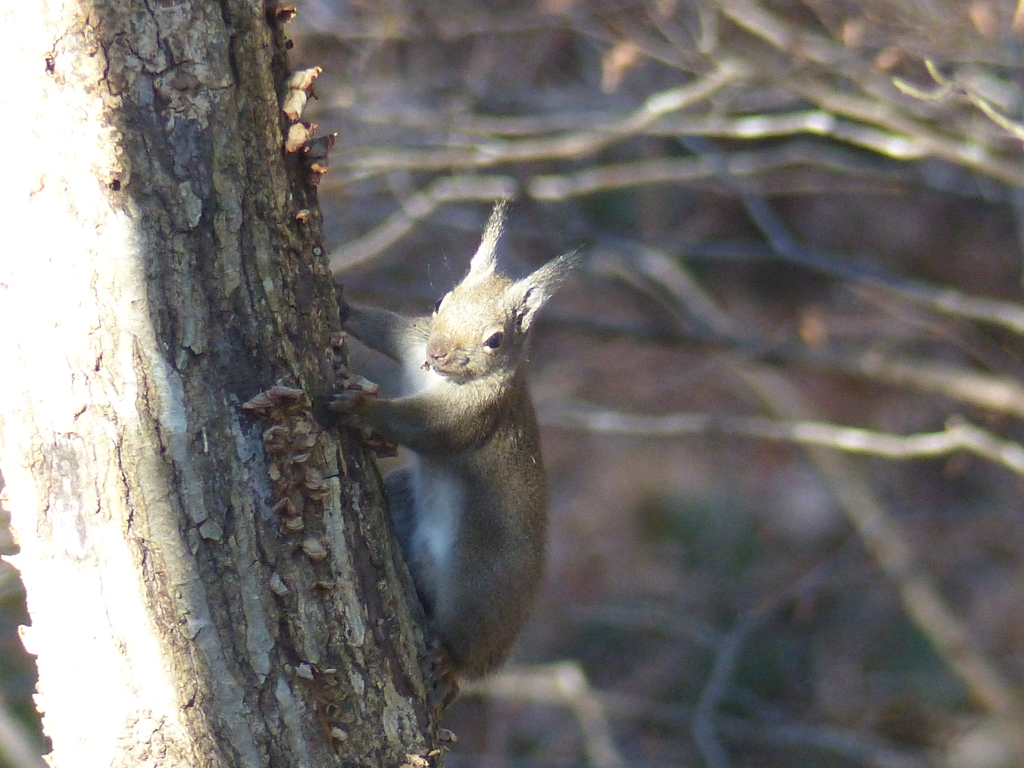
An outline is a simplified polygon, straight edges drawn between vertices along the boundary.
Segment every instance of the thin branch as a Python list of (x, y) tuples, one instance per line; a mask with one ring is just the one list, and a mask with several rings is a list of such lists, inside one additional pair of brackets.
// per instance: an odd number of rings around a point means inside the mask
[(1024, 417), (1024, 386), (1015, 379), (922, 360), (896, 359), (871, 351), (852, 355), (806, 350), (794, 352), (793, 358), (810, 365), (822, 365), (838, 371), (858, 374), (886, 384), (909, 387), (919, 391), (937, 394), (992, 411)]
[(870, 768), (926, 768), (931, 762), (922, 757), (910, 755), (876, 743), (860, 735), (832, 727), (794, 723), (776, 724), (757, 724), (735, 717), (721, 717), (718, 730), (733, 740), (753, 742), (786, 747), (809, 747), (840, 756)]
[[(838, 728), (795, 722), (785, 711), (770, 706), (754, 693), (730, 683), (726, 696), (727, 700), (741, 706), (760, 722), (717, 712), (713, 730), (732, 741), (809, 748), (841, 756), (872, 768), (925, 768), (927, 762), (923, 758), (898, 751), (864, 735)], [(726, 634), (709, 624), (679, 611), (655, 606), (602, 605), (578, 613), (578, 619), (587, 622), (609, 623), (622, 628), (683, 638), (703, 648), (722, 650), (725, 646)], [(651, 722), (659, 725), (679, 727), (688, 722), (692, 724), (696, 713), (692, 708), (682, 705), (669, 705), (606, 692), (601, 694), (606, 709), (614, 719)], [(832, 560), (828, 570), (834, 570), (836, 566)]]
[(707, 768), (729, 768), (730, 764), (727, 754), (718, 739), (716, 731), (716, 712), (725, 696), (732, 673), (738, 661), (741, 649), (751, 631), (761, 622), (762, 616), (760, 612), (751, 612), (744, 615), (725, 636), (717, 651), (712, 670), (695, 706), (691, 726), (693, 737)]
[(689, 137), (682, 140), (693, 152), (704, 158), (717, 174), (740, 198), (751, 218), (765, 236), (777, 256), (794, 263), (830, 274), (882, 287), (941, 313), (1000, 325), (1024, 336), (1024, 305), (971, 296), (953, 289), (933, 286), (925, 282), (895, 276), (841, 259), (824, 251), (802, 246), (791, 233), (766, 200), (738, 183), (730, 171), (727, 157), (709, 142), (699, 137)]
[[(673, 300), (686, 310), (707, 333), (692, 336), (679, 329), (667, 332), (661, 328), (656, 335), (629, 332), (652, 341), (696, 340), (705, 343), (726, 343), (753, 359), (793, 361), (830, 370), (861, 375), (883, 383), (934, 393), (994, 411), (1024, 416), (1024, 385), (1015, 379), (922, 360), (895, 359), (875, 352), (851, 353), (808, 349), (803, 343), (768, 343), (748, 331), (737, 333), (735, 321), (720, 309), (701, 286), (691, 277), (680, 259), (645, 244), (612, 242), (605, 249), (595, 249), (590, 263), (592, 270), (606, 261), (619, 263), (624, 276), (607, 269), (608, 275), (628, 277), (629, 271), (638, 271), (670, 294)], [(936, 310), (949, 309), (933, 301), (937, 295), (958, 309), (993, 310), (983, 317), (971, 312), (968, 318), (1009, 323), (1010, 328), (1024, 321), (1024, 306), (971, 297), (920, 283), (884, 275), (829, 255), (822, 255), (796, 246), (782, 223), (765, 203), (745, 190), (740, 193), (749, 201), (765, 231), (771, 233), (779, 256), (795, 255), (796, 262), (836, 275), (879, 285), (892, 292)], [(631, 252), (629, 256), (618, 256), (625, 248)], [(587, 319), (590, 329), (597, 325), (593, 319)], [(635, 288), (636, 280), (626, 279)]]
[[(755, 0), (716, 0), (716, 4), (728, 18), (754, 36), (763, 40), (788, 58), (790, 68), (794, 61), (802, 60), (815, 62), (853, 82), (866, 93), (881, 103), (898, 103), (898, 91), (886, 75), (861, 58), (851, 49), (828, 38), (791, 23), (783, 17), (769, 10)], [(902, 106), (925, 115), (924, 105), (912, 101)], [(772, 67), (763, 67), (758, 71), (770, 71)]]
[(589, 764), (599, 768), (618, 768), (625, 763), (611, 736), (611, 730), (601, 697), (590, 685), (580, 665), (572, 661), (548, 665), (508, 670), (462, 688), (465, 694), (477, 693), (502, 699), (526, 701), (562, 706), (570, 710), (578, 722)]
[(905, 357), (896, 358), (873, 351), (855, 352), (811, 349), (801, 342), (772, 343), (700, 330), (691, 332), (677, 331), (652, 324), (626, 324), (587, 317), (549, 317), (542, 322), (608, 339), (627, 338), (647, 343), (709, 347), (742, 353), (745, 359), (771, 363), (792, 363), (836, 373), (859, 376), (877, 382), (937, 395), (995, 412), (1024, 417), (1024, 385), (1015, 379), (960, 367)]
[(878, 173), (876, 169), (852, 157), (844, 157), (835, 148), (809, 142), (794, 142), (780, 146), (727, 154), (723, 159), (724, 170), (719, 171), (702, 157), (676, 159), (660, 158), (655, 160), (593, 166), (572, 174), (535, 176), (526, 183), (527, 193), (536, 199), (559, 200), (621, 188), (670, 183), (685, 183), (716, 178), (721, 171), (735, 177), (749, 177), (798, 166), (819, 168), (849, 174)]
[(1024, 448), (1017, 442), (1006, 440), (961, 419), (951, 418), (942, 432), (900, 435), (815, 421), (791, 421), (752, 416), (739, 416), (698, 413), (683, 413), (657, 416), (628, 414), (587, 408), (569, 404), (558, 407), (549, 406), (542, 413), (542, 422), (547, 426), (583, 430), (594, 433), (663, 438), (691, 436), (742, 436), (831, 449), (851, 453), (876, 456), (897, 460), (908, 460), (944, 456), (962, 450), (986, 459), (1024, 477)]
[[(633, 275), (638, 273), (661, 289), (696, 322), (700, 330), (692, 332), (679, 321), (654, 327), (615, 325), (592, 317), (559, 321), (604, 336), (627, 336), (655, 343), (685, 343), (722, 345), (742, 353), (746, 358), (775, 363), (792, 362), (836, 372), (856, 375), (887, 384), (939, 395), (993, 411), (1024, 417), (1024, 386), (1016, 379), (945, 364), (903, 357), (896, 358), (873, 351), (857, 352), (811, 349), (800, 341), (770, 342), (759, 338), (748, 329), (738, 332), (734, 320), (719, 309), (712, 298), (688, 273), (681, 260), (652, 247), (630, 241), (609, 241), (607, 246), (594, 248), (589, 264), (590, 272), (601, 270), (605, 274), (656, 296), (650, 287)], [(826, 264), (834, 268), (847, 268), (846, 263), (831, 258)], [(856, 273), (857, 265), (848, 265), (850, 272)]]
[(692, 732), (696, 743), (708, 768), (728, 768), (729, 762), (726, 753), (717, 738), (717, 710), (725, 698), (730, 685), (729, 681), (738, 662), (743, 645), (753, 630), (767, 620), (782, 606), (803, 595), (810, 589), (818, 586), (826, 574), (832, 570), (832, 564), (827, 562), (812, 569), (784, 590), (773, 595), (761, 605), (743, 614), (718, 645), (712, 670), (695, 706), (692, 723)]
[[(831, 486), (848, 519), (856, 529), (866, 549), (898, 590), (905, 610), (940, 655), (965, 685), (972, 698), (989, 712), (1003, 730), (1018, 760), (1024, 759), (1024, 703), (984, 652), (970, 630), (948, 606), (920, 561), (903, 526), (891, 516), (877, 498), (869, 481), (850, 459), (835, 451), (820, 447), (807, 447), (808, 457)], [(740, 373), (745, 381), (772, 410), (786, 418), (813, 422), (817, 411), (787, 379), (770, 370), (752, 368)]]
[(902, 78), (893, 78), (893, 84), (901, 91), (915, 98), (926, 101), (941, 101), (957, 95), (961, 96), (975, 106), (993, 122), (1018, 139), (1024, 141), (1024, 125), (1013, 121), (999, 110), (987, 99), (982, 96), (970, 85), (946, 78), (940, 73), (932, 60), (924, 59), (924, 65), (938, 86), (934, 91), (927, 91), (918, 88)]
[(498, 199), (515, 197), (518, 190), (517, 181), (507, 177), (483, 177), (465, 175), (437, 178), (426, 188), (401, 201), (399, 209), (380, 225), (361, 237), (343, 244), (332, 251), (329, 261), (332, 272), (337, 273), (362, 264), (377, 257), (407, 235), (419, 221), (428, 217), (438, 208), (449, 203), (469, 200), (493, 202)]
[(515, 163), (557, 158), (573, 158), (590, 154), (615, 141), (640, 133), (663, 116), (701, 102), (747, 75), (747, 67), (727, 58), (706, 75), (684, 86), (659, 92), (648, 97), (639, 109), (592, 130), (530, 140), (478, 143), (472, 146), (418, 151), (371, 151), (365, 154), (345, 156), (342, 161), (350, 170), (345, 179), (353, 181), (397, 170), (439, 170), (481, 168), (507, 163)]
[[(936, 157), (971, 169), (1013, 186), (1024, 186), (1024, 164), (1011, 154), (998, 152), (980, 143), (977, 138), (961, 139), (944, 135), (937, 128), (923, 124), (904, 114), (893, 103), (869, 99), (837, 90), (835, 86), (807, 76), (791, 75), (780, 75), (780, 82), (826, 110), (879, 128), (889, 134), (862, 146), (900, 160), (909, 160)], [(858, 145), (857, 136), (850, 136), (847, 141)]]

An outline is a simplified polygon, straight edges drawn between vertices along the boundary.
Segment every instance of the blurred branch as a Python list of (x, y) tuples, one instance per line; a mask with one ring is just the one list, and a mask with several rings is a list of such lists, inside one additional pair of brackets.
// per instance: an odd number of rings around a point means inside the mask
[(729, 768), (730, 762), (726, 753), (717, 736), (716, 713), (727, 691), (729, 680), (738, 661), (740, 652), (748, 636), (764, 617), (764, 612), (754, 611), (743, 615), (726, 635), (717, 650), (711, 672), (694, 709), (691, 727), (693, 737), (707, 768)]
[(847, 48), (825, 37), (795, 26), (754, 0), (716, 0), (716, 4), (728, 18), (751, 34), (761, 39), (788, 57), (808, 60), (832, 70), (854, 82), (871, 95), (884, 101), (891, 101), (897, 93), (889, 79), (873, 69)]
[(492, 202), (498, 199), (515, 197), (517, 189), (516, 181), (507, 177), (483, 177), (463, 175), (442, 177), (435, 180), (426, 188), (401, 201), (399, 209), (380, 225), (361, 237), (335, 248), (330, 255), (330, 268), (335, 274), (374, 259), (409, 233), (419, 221), (428, 217), (439, 207), (449, 203), (469, 200)]
[(925, 58), (924, 63), (929, 73), (938, 85), (936, 90), (926, 91), (915, 86), (902, 78), (893, 78), (893, 83), (898, 89), (914, 98), (926, 101), (942, 101), (954, 96), (962, 96), (984, 113), (992, 121), (1018, 139), (1024, 140), (1024, 125), (1013, 121), (999, 110), (987, 99), (982, 96), (970, 85), (954, 80), (950, 80), (941, 75), (933, 61)]
[(939, 395), (998, 413), (1024, 417), (1024, 387), (1016, 379), (928, 361), (893, 357), (875, 351), (851, 352), (809, 348), (802, 342), (769, 343), (698, 331), (689, 333), (669, 330), (651, 325), (629, 325), (586, 318), (549, 317), (543, 321), (547, 325), (555, 325), (604, 338), (626, 338), (650, 343), (724, 349), (741, 353), (745, 359), (773, 363), (793, 363), (830, 372), (857, 376), (881, 383)]
[(722, 89), (746, 76), (747, 68), (734, 60), (724, 59), (711, 72), (686, 85), (653, 94), (634, 112), (588, 130), (553, 137), (528, 140), (480, 143), (471, 146), (417, 151), (388, 150), (354, 154), (342, 159), (349, 171), (346, 180), (353, 181), (397, 170), (446, 170), (490, 167), (498, 164), (527, 162), (553, 158), (573, 158), (592, 153), (610, 143), (643, 131), (663, 116), (703, 101)]
[[(944, 135), (938, 128), (923, 124), (901, 113), (892, 103), (869, 99), (841, 92), (834, 86), (806, 76), (788, 75), (782, 76), (782, 82), (809, 100), (834, 113), (878, 127), (890, 134), (881, 141), (863, 145), (867, 148), (900, 160), (920, 159), (926, 157), (936, 157), (971, 169), (1012, 186), (1024, 186), (1024, 162), (1010, 155), (997, 153), (976, 139), (960, 139)], [(855, 135), (846, 140), (857, 143)]]
[[(839, 728), (795, 722), (788, 719), (774, 719), (768, 722), (757, 722), (733, 715), (721, 714), (717, 720), (717, 731), (731, 741), (779, 746), (811, 748), (842, 757), (866, 768), (927, 768), (932, 763), (924, 757), (897, 750), (866, 735)], [(650, 722), (662, 727), (678, 726), (692, 719), (693, 709), (683, 705), (655, 704), (645, 699), (611, 694), (603, 694), (607, 710), (618, 720)]]
[[(864, 735), (838, 728), (795, 722), (780, 708), (769, 707), (755, 694), (731, 683), (726, 699), (750, 711), (757, 720), (719, 713), (714, 724), (715, 730), (731, 741), (797, 747), (808, 747), (840, 756), (871, 768), (926, 768), (928, 761), (921, 757), (897, 750)], [(580, 613), (580, 618), (588, 622), (611, 623), (617, 627), (682, 637), (703, 648), (724, 650), (727, 635), (708, 623), (675, 610), (641, 605), (603, 605)], [(684, 705), (659, 703), (613, 693), (601, 693), (607, 711), (618, 720), (651, 722), (661, 726), (681, 726), (694, 720), (695, 710)], [(732, 630), (733, 635), (741, 627), (737, 623)]]
[[(936, 394), (997, 412), (1024, 417), (1024, 386), (1017, 379), (926, 360), (903, 357), (897, 358), (874, 351), (856, 352), (810, 348), (801, 340), (769, 341), (755, 337), (745, 328), (740, 332), (733, 318), (720, 310), (704, 289), (690, 274), (683, 260), (651, 246), (630, 240), (607, 238), (592, 250), (587, 266), (589, 273), (625, 282), (627, 286), (650, 294), (659, 290), (667, 294), (683, 311), (674, 328), (619, 325), (591, 317), (557, 321), (600, 336), (626, 336), (654, 343), (717, 345), (740, 352), (748, 358), (769, 362), (797, 363), (834, 372), (857, 375), (883, 383)], [(861, 276), (863, 268), (831, 257), (820, 264), (841, 276)], [(999, 319), (1024, 322), (1024, 308), (998, 302)], [(687, 329), (682, 316), (691, 318), (700, 330), (694, 332)], [(705, 248), (687, 250), (697, 256), (713, 255)]]
[(831, 568), (831, 564), (827, 562), (812, 569), (787, 588), (772, 595), (760, 605), (742, 615), (722, 638), (717, 647), (713, 666), (693, 712), (692, 731), (696, 743), (708, 768), (729, 768), (730, 763), (724, 749), (717, 739), (717, 710), (726, 696), (729, 686), (729, 681), (738, 662), (742, 647), (753, 630), (766, 621), (784, 605), (803, 595), (810, 589), (816, 587)]
[[(791, 233), (769, 203), (762, 197), (753, 193), (738, 182), (730, 172), (727, 158), (712, 143), (697, 137), (691, 137), (683, 140), (692, 151), (701, 156), (715, 169), (717, 175), (738, 195), (751, 218), (762, 232), (777, 256), (787, 261), (829, 274), (882, 287), (910, 300), (944, 314), (1000, 325), (1020, 335), (1024, 335), (1024, 305), (971, 296), (950, 288), (933, 286), (925, 282), (891, 275), (841, 259), (824, 251), (803, 247)], [(1023, 165), (1021, 180), (1024, 181)]]
[[(972, 699), (987, 710), (1004, 731), (1008, 742), (1019, 760), (1024, 760), (1024, 703), (985, 654), (968, 628), (949, 608), (918, 558), (902, 525), (890, 516), (876, 496), (868, 480), (851, 460), (837, 452), (818, 447), (808, 447), (808, 457), (826, 479), (869, 553), (898, 590), (905, 610), (947, 664), (964, 683)], [(773, 411), (786, 418), (802, 421), (814, 420), (817, 415), (813, 405), (783, 376), (763, 368), (748, 368), (739, 372), (742, 378)]]
[[(883, 129), (888, 135), (873, 135), (865, 129), (844, 139), (897, 159), (905, 160), (933, 156), (970, 168), (1014, 186), (1024, 184), (1024, 164), (1015, 156), (997, 153), (985, 145), (978, 136), (965, 136), (962, 140), (947, 135), (938, 127), (920, 122), (920, 118), (933, 116), (924, 108), (929, 102), (899, 100), (900, 92), (886, 75), (874, 69), (847, 48), (822, 36), (793, 25), (753, 0), (718, 0), (718, 5), (732, 21), (785, 55), (785, 63), (774, 63), (766, 57), (753, 54), (752, 69), (799, 94), (828, 111)], [(861, 88), (868, 97), (841, 90), (839, 85), (803, 74), (793, 74), (793, 58), (812, 61), (851, 81)], [(919, 114), (915, 117), (908, 113), (916, 110)], [(858, 140), (869, 136), (865, 143)]]
[(563, 662), (549, 665), (506, 670), (481, 681), (462, 686), (466, 695), (474, 693), (508, 700), (525, 701), (567, 707), (578, 722), (589, 764), (598, 768), (618, 768), (625, 763), (611, 736), (611, 730), (600, 694), (591, 688), (585, 674), (579, 664), (572, 662)]
[[(584, 170), (569, 174), (536, 176), (527, 181), (527, 192), (536, 199), (559, 200), (620, 188), (668, 183), (685, 183), (714, 178), (721, 172), (713, 167), (700, 156), (693, 158), (663, 158), (647, 161), (590, 166)], [(748, 177), (796, 166), (805, 166), (847, 174), (865, 175), (878, 172), (846, 155), (837, 147), (798, 141), (779, 146), (729, 154), (723, 158), (724, 172), (734, 177)]]
[(542, 413), (542, 423), (549, 426), (588, 431), (592, 433), (664, 438), (691, 436), (738, 436), (772, 440), (898, 460), (929, 458), (946, 455), (961, 450), (977, 455), (1024, 476), (1024, 448), (1017, 442), (1005, 440), (960, 418), (950, 418), (944, 430), (932, 433), (900, 435), (807, 420), (783, 420), (752, 416), (734, 416), (718, 414), (688, 413), (653, 416), (627, 414), (587, 408), (571, 404), (548, 406)]
[(1024, 417), (1024, 387), (1015, 379), (923, 360), (896, 359), (871, 351), (855, 354), (832, 353), (828, 352), (820, 353), (809, 350), (803, 353), (797, 352), (792, 358), (811, 365), (821, 365), (837, 371), (858, 374), (890, 385), (901, 386), (940, 395), (989, 410)]
[(861, 735), (831, 727), (793, 723), (756, 724), (744, 719), (733, 717), (722, 717), (719, 726), (720, 731), (731, 739), (739, 741), (751, 741), (789, 747), (811, 747), (843, 757), (867, 768), (925, 768), (931, 763), (923, 757), (908, 754), (877, 743)]

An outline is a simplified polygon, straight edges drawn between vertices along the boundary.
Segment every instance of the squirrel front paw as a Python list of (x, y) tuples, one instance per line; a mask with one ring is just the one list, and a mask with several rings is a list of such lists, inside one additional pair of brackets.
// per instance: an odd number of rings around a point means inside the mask
[(360, 390), (346, 389), (333, 394), (327, 402), (327, 407), (330, 412), (335, 415), (341, 424), (352, 427), (359, 427), (364, 425), (358, 415), (359, 406), (367, 399), (366, 393)]

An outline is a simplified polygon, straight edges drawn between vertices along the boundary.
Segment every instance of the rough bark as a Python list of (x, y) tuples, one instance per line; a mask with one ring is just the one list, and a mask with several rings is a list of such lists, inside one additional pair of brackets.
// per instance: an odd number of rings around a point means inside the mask
[(0, 399), (0, 459), (32, 620), (25, 644), (39, 657), (39, 704), (57, 766), (231, 766), (422, 765), (433, 744), (418, 659), (423, 645), (403, 568), (394, 555), (373, 461), (363, 448), (315, 425), (304, 396), (282, 395), (256, 412), (240, 406), (276, 384), (300, 389), (313, 399), (332, 385), (331, 335), (338, 327), (336, 302), (321, 243), (315, 192), (298, 156), (284, 153), (278, 92), (286, 75), (281, 21), (258, 2), (101, 0), (66, 4), (29, 3), (3, 12), (0, 39), (9, 80), (2, 124), (14, 142), (9, 229), (24, 234), (24, 244), (0, 252)]

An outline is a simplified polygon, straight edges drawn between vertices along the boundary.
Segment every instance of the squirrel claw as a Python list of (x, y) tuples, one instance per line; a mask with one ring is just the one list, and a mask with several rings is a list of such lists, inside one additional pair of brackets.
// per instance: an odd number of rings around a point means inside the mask
[(344, 426), (356, 428), (364, 426), (357, 413), (359, 405), (365, 400), (366, 396), (361, 390), (343, 390), (333, 394), (327, 401), (326, 408), (334, 415), (338, 422)]
[(354, 413), (358, 405), (364, 400), (365, 396), (362, 391), (356, 390), (342, 390), (332, 395), (327, 403), (328, 409), (334, 412), (342, 414), (350, 414)]
[(429, 682), (431, 689), (429, 695), (429, 707), (435, 712), (440, 713), (447, 709), (455, 700), (459, 693), (459, 687), (456, 675), (456, 667), (449, 653), (440, 641), (434, 641), (428, 649), (428, 660), (430, 665)]

